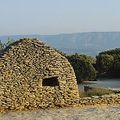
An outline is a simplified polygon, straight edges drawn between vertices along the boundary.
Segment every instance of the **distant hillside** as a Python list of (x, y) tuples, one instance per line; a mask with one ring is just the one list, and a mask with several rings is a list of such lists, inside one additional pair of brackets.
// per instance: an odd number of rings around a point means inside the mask
[(77, 52), (80, 53), (91, 55), (95, 55), (99, 52), (109, 49), (114, 48), (120, 48), (120, 32), (89, 32), (87, 33), (80, 33), (66, 34), (48, 35), (22, 35), (4, 36), (0, 36), (0, 40), (2, 40), (3, 41), (8, 39), (8, 37), (13, 38), (15, 40), (25, 37), (36, 37), (47, 43), (47, 44), (52, 46), (66, 53), (70, 53), (69, 54)]

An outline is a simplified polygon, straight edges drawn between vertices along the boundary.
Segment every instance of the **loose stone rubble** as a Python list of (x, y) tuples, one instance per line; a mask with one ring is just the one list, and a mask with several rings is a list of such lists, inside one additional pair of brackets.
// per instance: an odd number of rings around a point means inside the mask
[[(4, 49), (0, 55), (0, 111), (9, 110), (22, 110), (27, 109), (42, 108), (58, 106), (66, 106), (73, 105), (79, 103), (79, 96), (77, 84), (75, 75), (73, 69), (68, 61), (65, 57), (61, 55), (53, 49), (39, 41), (35, 39), (24, 38), (17, 41), (8, 46), (6, 49)], [(48, 80), (48, 83), (43, 84), (44, 79)], [(54, 79), (58, 80), (58, 85), (57, 82), (55, 86)]]

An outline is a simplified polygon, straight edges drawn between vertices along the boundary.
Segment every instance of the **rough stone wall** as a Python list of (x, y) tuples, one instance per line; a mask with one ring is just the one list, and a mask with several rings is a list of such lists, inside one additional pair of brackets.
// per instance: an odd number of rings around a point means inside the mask
[[(15, 109), (19, 110), (26, 109), (41, 108), (59, 106), (67, 106), (78, 103), (79, 102), (79, 98), (78, 89), (74, 72), (70, 64), (65, 57), (64, 57), (48, 46), (47, 46), (35, 39), (29, 39), (25, 38), (27, 39), (22, 39), (12, 44), (5, 49), (0, 56), (0, 110), (12, 109), (15, 110)], [(47, 78), (57, 76), (58, 78), (59, 86), (42, 86), (42, 82), (44, 78)]]
[(97, 96), (90, 97), (80, 98), (79, 106), (93, 105), (120, 105), (120, 94), (113, 94), (109, 95)]

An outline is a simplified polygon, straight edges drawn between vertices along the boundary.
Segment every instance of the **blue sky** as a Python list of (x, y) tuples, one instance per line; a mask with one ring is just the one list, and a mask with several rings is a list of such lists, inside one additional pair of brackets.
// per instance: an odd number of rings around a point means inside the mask
[(102, 31), (120, 31), (120, 0), (0, 0), (0, 35), (4, 35), (27, 34), (54, 34), (65, 33), (86, 32), (90, 32), (95, 31), (93, 32)]

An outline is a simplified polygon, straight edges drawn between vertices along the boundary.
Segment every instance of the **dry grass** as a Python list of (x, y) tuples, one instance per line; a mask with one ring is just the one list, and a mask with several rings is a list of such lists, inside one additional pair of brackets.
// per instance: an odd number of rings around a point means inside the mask
[(96, 96), (100, 96), (108, 94), (112, 94), (113, 92), (111, 90), (100, 88), (94, 88), (87, 91), (88, 92), (80, 91), (79, 92), (80, 97), (87, 97)]

